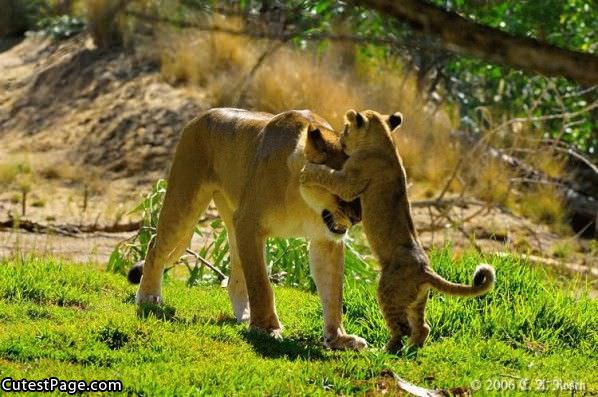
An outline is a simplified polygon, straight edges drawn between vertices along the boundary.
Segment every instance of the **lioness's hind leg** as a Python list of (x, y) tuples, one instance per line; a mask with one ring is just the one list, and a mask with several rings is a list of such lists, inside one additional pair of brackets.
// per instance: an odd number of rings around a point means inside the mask
[(196, 204), (182, 207), (166, 199), (161, 212), (155, 240), (148, 252), (143, 267), (143, 273), (136, 299), (136, 303), (159, 303), (161, 294), (161, 284), (164, 267), (175, 263), (184, 253), (190, 242), (194, 228), (201, 213), (205, 211), (211, 198), (210, 194), (205, 193), (192, 202)]
[(227, 229), (230, 254), (230, 273), (227, 288), (235, 316), (238, 322), (247, 322), (250, 318), (250, 314), (249, 301), (245, 279), (239, 256), (239, 252), (237, 248), (236, 236), (232, 216), (232, 211), (220, 193), (215, 193), (214, 199), (220, 215)]
[(253, 219), (244, 217), (244, 213), (237, 211), (233, 218), (238, 253), (246, 283), (250, 307), (250, 329), (265, 332), (276, 338), (281, 338), (282, 327), (279, 321), (275, 308), (274, 294), (269, 281), (264, 254), (265, 238), (257, 226), (257, 222)]
[[(143, 273), (136, 299), (138, 303), (155, 303), (160, 301), (161, 285), (164, 267), (177, 261), (188, 246), (199, 217), (206, 209), (212, 197), (212, 191), (206, 187), (206, 171), (201, 166), (202, 153), (198, 151), (197, 139), (192, 130), (184, 131), (177, 148), (174, 160), (168, 180), (168, 185), (160, 215), (155, 239), (148, 253), (144, 264)], [(195, 173), (189, 173), (192, 166)]]
[(227, 288), (237, 322), (248, 322), (250, 319), (250, 309), (246, 283), (238, 251), (236, 247), (236, 242), (232, 243), (235, 239), (234, 232), (232, 237), (229, 237), (229, 241), (231, 260), (231, 266), (229, 279)]

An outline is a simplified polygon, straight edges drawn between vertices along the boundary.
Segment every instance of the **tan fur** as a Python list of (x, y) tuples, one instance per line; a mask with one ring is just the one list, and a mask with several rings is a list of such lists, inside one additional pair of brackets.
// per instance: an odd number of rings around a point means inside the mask
[[(312, 160), (340, 170), (347, 157), (343, 152), (336, 133), (324, 119), (309, 111), (290, 111), (275, 115), (235, 109), (211, 109), (200, 115), (185, 127), (178, 145), (168, 180), (168, 187), (160, 215), (156, 239), (149, 251), (143, 266), (143, 274), (137, 296), (137, 303), (160, 301), (162, 273), (165, 266), (177, 261), (188, 245), (196, 222), (213, 198), (228, 231), (231, 255), (231, 271), (228, 288), (237, 321), (250, 320), (250, 327), (265, 331), (276, 337), (280, 336), (281, 326), (275, 308), (273, 292), (268, 277), (264, 255), (264, 241), (269, 236), (285, 237), (298, 236), (310, 239), (311, 270), (323, 305), (325, 342), (330, 347), (360, 349), (367, 345), (364, 339), (345, 333), (341, 323), (342, 305), (343, 245), (340, 237), (349, 226), (360, 218), (359, 203), (345, 203), (324, 189), (317, 187), (299, 188), (299, 174), (308, 157)], [(319, 128), (324, 140), (316, 147), (305, 140), (309, 128)], [(330, 232), (322, 218), (322, 213), (329, 210), (328, 223), (337, 233)]]
[[(487, 292), (493, 285), (495, 279), (493, 267), (482, 265), (475, 271), (473, 286), (450, 283), (434, 272), (420, 243), (412, 220), (406, 188), (406, 175), (398, 152), (391, 139), (391, 126), (397, 129), (403, 117), (398, 113), (386, 117), (373, 111), (356, 112), (351, 110), (346, 113), (346, 125), (340, 141), (349, 157), (340, 172), (324, 165), (306, 164), (301, 176), (301, 183), (305, 186), (320, 186), (348, 201), (360, 197), (363, 209), (363, 223), (369, 243), (381, 264), (382, 270), (378, 291), (378, 296), (385, 319), (392, 332), (392, 337), (388, 346), (390, 350), (398, 350), (402, 345), (402, 336), (408, 336), (411, 343), (417, 345), (423, 344), (430, 330), (424, 316), (429, 287), (452, 295), (475, 296)], [(319, 141), (318, 133), (310, 133), (310, 140)]]

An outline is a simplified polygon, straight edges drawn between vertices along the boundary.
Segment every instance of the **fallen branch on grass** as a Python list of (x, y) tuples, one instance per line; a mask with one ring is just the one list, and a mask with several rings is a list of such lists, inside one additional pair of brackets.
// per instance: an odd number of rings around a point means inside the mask
[(9, 219), (5, 221), (0, 221), (0, 229), (11, 230), (17, 229), (35, 233), (54, 233), (74, 237), (82, 233), (94, 233), (98, 232), (111, 233), (120, 233), (137, 231), (141, 226), (141, 221), (120, 224), (116, 223), (111, 225), (76, 225), (72, 224), (52, 225), (39, 223), (25, 219), (16, 219), (9, 214)]
[[(446, 389), (429, 389), (418, 386), (400, 377), (390, 370), (386, 369), (380, 374), (384, 378), (389, 378), (393, 380), (396, 388), (400, 391), (409, 393), (411, 395), (418, 397), (433, 397), (456, 396), (471, 396), (471, 392), (469, 388), (465, 387), (458, 387)], [(388, 392), (386, 385), (383, 385), (381, 392), (384, 393)]]
[[(25, 219), (18, 219), (9, 214), (9, 219), (5, 221), (0, 221), (0, 230), (12, 230), (17, 229), (29, 232), (42, 234), (53, 233), (59, 234), (71, 237), (75, 237), (79, 234), (86, 233), (122, 233), (138, 231), (142, 226), (142, 221), (137, 221), (126, 223), (115, 223), (111, 225), (85, 224), (75, 225), (77, 224), (60, 224), (56, 225), (44, 224)], [(198, 221), (200, 223), (218, 218), (217, 216), (208, 215)]]
[(211, 263), (197, 253), (195, 252), (190, 249), (186, 249), (186, 252), (207, 267), (216, 273), (221, 283), (228, 279), (228, 277), (224, 274), (216, 267)]

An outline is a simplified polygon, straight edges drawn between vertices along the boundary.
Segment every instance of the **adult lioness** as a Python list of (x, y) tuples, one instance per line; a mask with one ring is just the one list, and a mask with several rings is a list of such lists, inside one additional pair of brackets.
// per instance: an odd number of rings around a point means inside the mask
[[(339, 170), (346, 159), (338, 140), (338, 135), (323, 118), (309, 111), (289, 111), (277, 115), (223, 108), (208, 110), (189, 123), (184, 129), (178, 145), (168, 180), (168, 186), (160, 216), (156, 238), (146, 257), (136, 302), (160, 302), (162, 273), (165, 265), (175, 262), (188, 246), (195, 224), (213, 198), (228, 231), (231, 265), (228, 289), (237, 321), (250, 320), (250, 327), (266, 331), (277, 338), (282, 329), (275, 308), (273, 292), (268, 278), (264, 255), (264, 243), (267, 236), (302, 236), (310, 240), (310, 267), (323, 307), (325, 344), (332, 349), (360, 349), (368, 345), (363, 338), (346, 334), (341, 324), (342, 306), (343, 259), (344, 247), (340, 238), (351, 224), (360, 218), (359, 202), (345, 203), (322, 188), (299, 188), (299, 174), (307, 158)], [(320, 130), (322, 138), (315, 146), (305, 141), (309, 126)]]
[[(429, 333), (424, 314), (429, 289), (433, 288), (452, 295), (473, 296), (485, 293), (492, 287), (495, 280), (494, 269), (488, 265), (480, 265), (475, 272), (472, 286), (451, 283), (441, 277), (430, 267), (428, 259), (421, 246), (412, 220), (406, 186), (406, 175), (398, 152), (391, 139), (391, 130), (399, 127), (402, 122), (400, 112), (390, 116), (383, 116), (373, 111), (356, 112), (350, 109), (346, 114), (346, 125), (340, 139), (346, 153), (350, 156), (340, 172), (324, 165), (307, 164), (301, 175), (302, 186), (321, 186), (345, 200), (353, 200), (360, 196), (363, 209), (363, 224), (367, 238), (382, 267), (378, 296), (385, 319), (393, 335), (387, 347), (393, 351), (400, 349), (403, 335), (407, 335), (412, 344), (422, 345)], [(309, 141), (320, 142), (322, 137), (318, 130), (309, 132)]]

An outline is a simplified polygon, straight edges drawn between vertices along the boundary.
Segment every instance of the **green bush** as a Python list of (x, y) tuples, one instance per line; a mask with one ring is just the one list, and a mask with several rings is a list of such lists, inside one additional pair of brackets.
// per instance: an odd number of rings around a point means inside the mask
[(55, 39), (63, 39), (68, 38), (82, 31), (85, 27), (85, 23), (80, 19), (76, 17), (68, 15), (63, 15), (55, 17), (49, 17), (43, 18), (38, 21), (36, 26), (39, 34), (51, 37)]
[[(154, 186), (152, 191), (130, 212), (140, 214), (142, 218), (142, 225), (138, 233), (117, 245), (109, 258), (107, 269), (113, 272), (125, 274), (133, 264), (144, 259), (151, 243), (155, 236), (159, 215), (167, 185), (165, 180), (159, 180)], [(314, 291), (315, 287), (311, 278), (308, 263), (308, 243), (303, 239), (298, 238), (288, 239), (269, 238), (266, 244), (266, 253), (269, 272), (273, 281), (283, 285)], [(207, 241), (195, 254), (208, 261), (222, 273), (228, 274), (230, 260), (227, 233), (223, 223), (220, 219), (215, 219), (207, 228), (197, 225), (194, 231), (201, 241)], [(353, 245), (352, 241), (349, 237), (346, 242), (345, 273), (348, 280), (367, 284), (375, 281), (376, 273), (372, 266), (367, 262)], [(184, 264), (188, 270), (187, 285), (191, 286), (203, 283), (214, 283), (219, 281), (219, 275), (203, 266), (202, 262), (192, 255), (181, 258), (179, 262)]]

